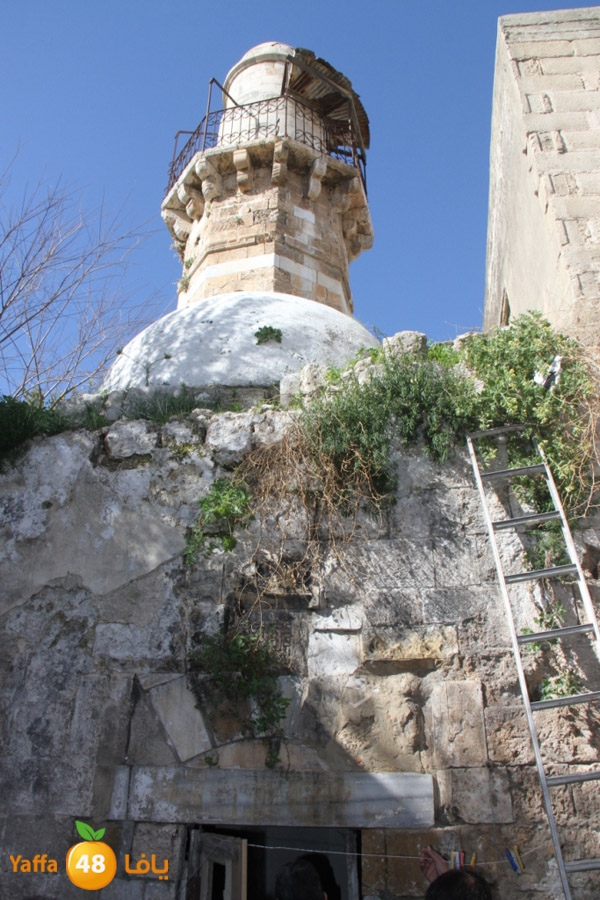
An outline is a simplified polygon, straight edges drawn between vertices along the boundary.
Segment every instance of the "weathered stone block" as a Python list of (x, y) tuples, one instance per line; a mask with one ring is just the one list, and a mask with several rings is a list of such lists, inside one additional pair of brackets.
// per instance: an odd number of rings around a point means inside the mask
[(272, 824), (301, 827), (367, 827), (375, 824), (385, 827), (430, 827), (433, 823), (433, 788), (431, 776), (412, 773), (384, 773), (330, 772), (290, 773), (284, 778), (280, 772), (264, 770), (246, 771), (230, 769), (179, 767), (133, 768), (130, 798), (130, 813), (137, 821), (165, 821), (173, 823), (225, 821), (232, 825)]
[(423, 356), (426, 350), (427, 340), (426, 334), (415, 331), (401, 331), (388, 338), (384, 338), (383, 343), (384, 350), (392, 356), (400, 355), (408, 353)]
[(478, 681), (447, 681), (435, 686), (426, 711), (431, 726), (430, 741), (433, 746), (434, 763), (439, 768), (473, 766), (484, 766), (488, 762), (483, 712), (483, 703), (481, 685)]
[(252, 447), (252, 421), (254, 414), (251, 412), (239, 414), (226, 412), (212, 418), (208, 426), (206, 436), (206, 446), (219, 465), (230, 466), (239, 463)]
[(127, 458), (136, 455), (144, 455), (150, 453), (157, 445), (157, 435), (145, 421), (139, 420), (133, 421), (119, 421), (112, 426), (106, 436), (105, 441), (108, 450), (111, 457), (117, 459)]
[[(140, 822), (135, 825), (130, 855), (133, 863), (139, 860), (143, 853), (149, 862), (154, 854), (157, 868), (164, 868), (165, 859), (168, 863), (168, 870), (172, 880), (175, 873), (179, 872), (185, 847), (186, 833), (186, 827), (181, 825)], [(157, 876), (150, 873), (144, 880), (146, 887), (145, 900), (147, 900), (149, 888), (157, 888), (156, 880)], [(150, 879), (154, 879), (155, 885), (151, 884)]]
[(458, 648), (456, 627), (430, 625), (415, 627), (387, 629), (378, 628), (370, 638), (366, 649), (364, 666), (370, 671), (386, 674), (396, 671), (434, 668), (436, 664), (457, 654)]
[(490, 769), (486, 768), (453, 769), (438, 771), (436, 776), (439, 788), (440, 806), (445, 810), (449, 823), (463, 824), (508, 823), (513, 822), (513, 814), (509, 780), (506, 770), (499, 768)]
[(187, 678), (183, 676), (153, 688), (149, 692), (150, 699), (180, 760), (185, 761), (210, 749), (212, 745), (201, 713), (196, 707), (196, 700), (187, 685)]
[(354, 673), (362, 661), (361, 642), (359, 636), (352, 634), (346, 634), (314, 632), (309, 639), (307, 654), (308, 673), (310, 678), (333, 677), (340, 677)]

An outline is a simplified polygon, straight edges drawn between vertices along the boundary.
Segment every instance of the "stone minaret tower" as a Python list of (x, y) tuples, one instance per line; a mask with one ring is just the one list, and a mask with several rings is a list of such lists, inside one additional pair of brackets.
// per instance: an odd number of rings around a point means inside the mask
[(260, 290), (278, 292), (318, 301), (347, 314), (353, 309), (348, 276), (348, 263), (372, 245), (373, 233), (365, 191), (365, 152), (369, 142), (368, 118), (348, 79), (309, 51), (270, 41), (252, 49), (228, 72), (223, 89), (223, 110), (209, 111), (172, 164), (168, 191), (161, 213), (174, 238), (183, 263), (178, 308), (186, 307), (202, 299), (234, 291)]
[[(366, 149), (369, 143), (369, 120), (348, 79), (309, 51), (271, 42), (252, 48), (230, 71), (223, 86), (211, 79), (206, 115), (173, 160), (162, 213), (182, 260), (177, 309), (148, 326), (121, 351), (102, 384), (104, 390), (203, 388), (227, 387), (238, 391), (261, 387), (272, 397), (282, 380), (309, 364), (340, 366), (362, 349), (379, 343), (354, 317), (348, 274), (349, 262), (372, 245), (373, 235), (366, 195)], [(212, 111), (216, 83), (222, 94), (222, 109)], [(266, 346), (258, 337), (265, 331), (273, 337)]]

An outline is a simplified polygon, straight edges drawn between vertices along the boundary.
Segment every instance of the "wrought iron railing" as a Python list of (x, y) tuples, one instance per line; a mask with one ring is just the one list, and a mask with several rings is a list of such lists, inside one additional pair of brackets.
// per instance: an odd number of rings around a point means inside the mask
[(355, 140), (351, 119), (342, 121), (325, 118), (297, 99), (284, 96), (210, 112), (205, 116), (194, 132), (183, 132), (191, 135), (179, 153), (176, 147), (169, 171), (168, 192), (197, 152), (203, 152), (217, 146), (234, 146), (277, 135), (298, 141), (317, 151), (342, 161), (357, 168), (364, 184), (366, 183), (366, 159), (364, 153)]

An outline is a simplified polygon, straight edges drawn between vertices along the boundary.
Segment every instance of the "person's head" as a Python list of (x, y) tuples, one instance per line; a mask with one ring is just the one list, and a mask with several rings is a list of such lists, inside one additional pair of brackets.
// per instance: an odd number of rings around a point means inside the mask
[(275, 892), (277, 900), (322, 900), (326, 897), (317, 871), (310, 861), (303, 857), (299, 857), (295, 860), (284, 865), (277, 876)]
[(425, 900), (491, 900), (492, 896), (490, 885), (484, 878), (476, 873), (462, 869), (452, 869), (442, 874), (429, 885), (425, 894)]

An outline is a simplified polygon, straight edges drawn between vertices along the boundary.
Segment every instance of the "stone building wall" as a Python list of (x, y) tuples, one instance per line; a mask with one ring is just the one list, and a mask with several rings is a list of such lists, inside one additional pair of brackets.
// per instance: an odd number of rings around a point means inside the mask
[[(232, 551), (201, 554), (191, 567), (182, 562), (187, 530), (211, 484), (257, 448), (279, 440), (297, 413), (268, 408), (217, 414), (202, 409), (161, 426), (121, 419), (95, 432), (82, 430), (32, 442), (25, 455), (0, 474), (2, 600), (0, 654), (3, 735), (0, 894), (13, 900), (79, 897), (63, 872), (64, 854), (77, 839), (74, 818), (102, 827), (119, 860), (118, 878), (98, 895), (106, 900), (191, 900), (199, 895), (190, 838), (206, 826), (240, 831), (250, 826), (347, 829), (361, 845), (360, 892), (387, 900), (422, 896), (424, 883), (415, 858), (426, 844), (472, 854), (502, 898), (560, 896), (491, 555), (470, 467), (463, 452), (441, 468), (420, 453), (396, 448), (397, 502), (386, 518), (363, 516), (322, 537), (317, 555), (307, 555), (309, 521), (290, 495), (277, 514), (249, 522)], [(202, 634), (213, 634), (239, 610), (251, 611), (275, 637), (287, 660), (278, 681), (289, 702), (276, 767), (265, 767), (269, 746), (245, 736), (236, 717), (211, 717), (189, 688), (188, 657)], [(558, 756), (557, 771), (590, 766), (598, 758), (598, 713), (587, 708), (545, 713), (540, 730)], [(591, 812), (590, 784), (559, 790), (559, 812), (578, 856), (596, 855), (598, 830)], [(169, 859), (169, 882), (124, 873), (125, 853), (136, 859), (144, 851)], [(14, 874), (7, 854), (32, 858), (37, 852), (59, 860), (59, 874)], [(527, 870), (518, 878), (503, 861), (505, 846), (519, 845)], [(520, 624), (532, 624), (536, 609), (532, 594), (521, 589)], [(523, 547), (513, 537), (502, 548), (508, 565), (519, 565)], [(596, 896), (595, 874), (578, 876), (581, 898)], [(578, 536), (589, 557), (600, 554), (594, 531)], [(534, 690), (546, 670), (533, 656), (527, 670)]]
[(600, 9), (596, 7), (503, 16), (499, 21), (494, 88), (491, 146), (487, 265), (484, 328), (503, 323), (530, 309), (540, 310), (556, 328), (585, 340), (596, 340), (600, 327), (600, 247), (598, 233), (600, 218), (599, 192), (600, 186)]

